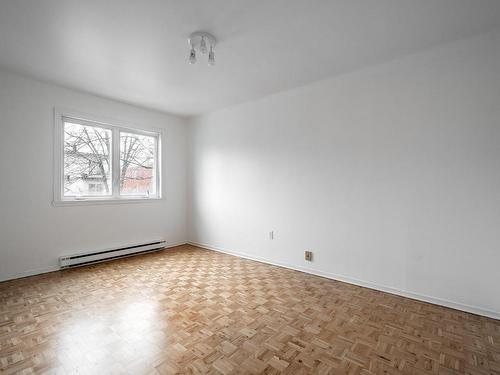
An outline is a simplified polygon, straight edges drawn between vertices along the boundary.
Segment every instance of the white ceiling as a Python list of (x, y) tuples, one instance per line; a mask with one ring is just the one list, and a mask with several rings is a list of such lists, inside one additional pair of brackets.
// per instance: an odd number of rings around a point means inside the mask
[[(385, 61), (443, 43), (500, 27), (500, 0), (170, 0), (0, 0), (0, 66), (55, 83), (147, 107), (182, 115), (196, 114), (254, 99), (316, 80)], [(187, 35), (198, 29), (209, 31), (220, 40), (216, 50), (217, 66), (207, 67), (205, 57), (192, 66), (187, 63)]]

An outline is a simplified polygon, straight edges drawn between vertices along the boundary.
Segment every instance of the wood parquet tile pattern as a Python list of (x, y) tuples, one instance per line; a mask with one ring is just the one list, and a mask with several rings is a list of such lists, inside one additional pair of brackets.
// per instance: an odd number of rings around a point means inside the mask
[(495, 320), (351, 285), (185, 245), (155, 253), (82, 268), (0, 283), (0, 374), (327, 374), (482, 374), (500, 374), (500, 321)]

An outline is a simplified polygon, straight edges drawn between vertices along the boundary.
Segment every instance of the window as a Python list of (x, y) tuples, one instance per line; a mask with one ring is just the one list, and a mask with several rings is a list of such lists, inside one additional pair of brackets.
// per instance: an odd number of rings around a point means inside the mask
[[(111, 163), (112, 131), (107, 129), (96, 126), (82, 125), (71, 119), (65, 117), (64, 122), (64, 186), (63, 197), (70, 197), (101, 196), (108, 196), (112, 195), (112, 167)], [(103, 186), (102, 191), (97, 191), (96, 186)]]
[(121, 202), (136, 201), (161, 198), (160, 175), (160, 133), (117, 126), (72, 115), (61, 114), (56, 111), (55, 170), (54, 204), (62, 204), (80, 202)]
[(120, 132), (120, 193), (123, 195), (156, 195), (156, 176), (155, 163), (156, 138), (151, 136), (136, 134), (129, 132)]

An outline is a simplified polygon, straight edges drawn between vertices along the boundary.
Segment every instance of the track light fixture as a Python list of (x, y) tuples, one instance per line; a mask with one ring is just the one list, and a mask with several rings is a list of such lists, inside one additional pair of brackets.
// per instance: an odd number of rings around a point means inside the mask
[(189, 61), (190, 65), (196, 63), (196, 52), (197, 50), (203, 54), (206, 54), (208, 51), (208, 65), (212, 66), (215, 65), (215, 57), (214, 50), (216, 43), (216, 38), (212, 35), (206, 32), (198, 31), (191, 34), (188, 39), (188, 43), (190, 47)]

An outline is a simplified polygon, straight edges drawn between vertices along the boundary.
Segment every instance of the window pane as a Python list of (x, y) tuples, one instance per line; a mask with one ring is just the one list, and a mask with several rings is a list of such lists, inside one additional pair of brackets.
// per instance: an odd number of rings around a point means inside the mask
[(156, 137), (124, 132), (120, 132), (120, 194), (125, 195), (136, 195), (145, 196), (156, 195), (156, 167), (155, 163), (156, 145)]
[(69, 122), (64, 122), (64, 196), (106, 196), (112, 194), (111, 170), (111, 140), (112, 134), (111, 130), (92, 126), (88, 126)]

